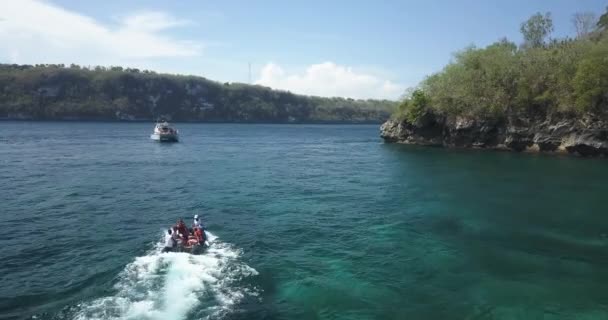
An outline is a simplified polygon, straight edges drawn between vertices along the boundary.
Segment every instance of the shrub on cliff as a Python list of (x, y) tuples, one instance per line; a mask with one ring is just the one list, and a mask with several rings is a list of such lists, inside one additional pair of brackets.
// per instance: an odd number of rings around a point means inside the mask
[(594, 111), (599, 110), (608, 106), (608, 38), (603, 40), (596, 45), (588, 52), (584, 56), (580, 62), (575, 76), (573, 80), (574, 91), (576, 98), (576, 106), (578, 110), (585, 111), (590, 110)]
[(471, 47), (455, 55), (455, 60), (445, 67), (443, 71), (431, 76), (424, 81), (421, 87), (429, 97), (430, 104), (434, 110), (440, 113), (457, 114), (474, 116), (485, 115), (489, 116), (504, 113), (516, 94), (516, 45), (506, 40), (502, 40), (483, 49)]
[(397, 118), (402, 120), (406, 120), (411, 123), (415, 123), (423, 116), (425, 112), (428, 107), (428, 103), (429, 99), (423, 90), (418, 89), (418, 90), (413, 91), (411, 95), (407, 97), (402, 101), (398, 107)]

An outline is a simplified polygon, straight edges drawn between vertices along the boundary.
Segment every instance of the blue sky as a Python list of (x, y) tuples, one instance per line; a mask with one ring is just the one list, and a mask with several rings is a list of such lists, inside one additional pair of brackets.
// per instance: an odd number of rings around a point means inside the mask
[(248, 82), (248, 63), (252, 63), (252, 82), (301, 93), (329, 96), (349, 96), (357, 98), (396, 98), (408, 87), (414, 86), (427, 75), (440, 70), (451, 58), (454, 52), (472, 44), (483, 46), (504, 37), (520, 43), (519, 24), (534, 13), (551, 11), (555, 26), (554, 38), (574, 34), (571, 18), (575, 12), (594, 12), (599, 16), (608, 5), (608, 1), (590, 0), (483, 1), (479, 0), (447, 1), (344, 1), (203, 1), (131, 1), (21, 0), (0, 2), (0, 61), (15, 63), (77, 63), (87, 65), (121, 65), (152, 69), (163, 72), (200, 75), (217, 81)]

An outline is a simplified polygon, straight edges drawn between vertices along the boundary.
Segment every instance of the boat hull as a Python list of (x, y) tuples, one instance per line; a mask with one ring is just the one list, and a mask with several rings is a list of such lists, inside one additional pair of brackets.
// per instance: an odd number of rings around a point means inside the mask
[(183, 246), (179, 248), (180, 252), (183, 252), (195, 255), (200, 254), (204, 251), (205, 246), (204, 244), (202, 245), (196, 244), (198, 245), (188, 246)]
[(178, 142), (179, 140), (179, 138), (177, 134), (159, 134), (155, 133), (150, 136), (150, 138), (153, 140), (161, 142)]

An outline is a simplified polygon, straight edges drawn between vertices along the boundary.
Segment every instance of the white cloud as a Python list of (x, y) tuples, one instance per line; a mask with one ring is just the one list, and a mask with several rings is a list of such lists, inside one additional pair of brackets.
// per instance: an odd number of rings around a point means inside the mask
[(146, 31), (158, 31), (175, 27), (186, 26), (192, 24), (192, 21), (179, 19), (162, 12), (155, 12), (151, 11), (149, 12), (143, 12), (129, 16), (123, 19), (123, 24), (128, 29)]
[(202, 48), (201, 44), (177, 40), (164, 33), (167, 29), (187, 25), (188, 21), (177, 19), (163, 12), (142, 12), (124, 17), (115, 25), (104, 24), (90, 17), (67, 10), (47, 2), (31, 0), (21, 0), (17, 1), (0, 1), (0, 59), (18, 63), (78, 63), (88, 65), (108, 64), (125, 65), (133, 65), (146, 59), (176, 57), (190, 57), (199, 55)]
[(383, 99), (397, 99), (404, 89), (404, 86), (379, 77), (372, 74), (357, 72), (350, 67), (338, 65), (332, 62), (326, 62), (318, 64), (314, 64), (307, 67), (303, 73), (289, 73), (277, 64), (269, 63), (262, 68), (260, 76), (256, 83), (262, 85), (271, 87), (277, 89), (288, 90), (296, 93), (321, 96), (334, 96), (355, 98), (362, 99), (372, 98)]

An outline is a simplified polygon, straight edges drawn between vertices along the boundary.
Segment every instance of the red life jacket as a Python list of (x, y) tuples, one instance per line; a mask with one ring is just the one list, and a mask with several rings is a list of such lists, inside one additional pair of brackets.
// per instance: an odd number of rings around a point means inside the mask
[(202, 243), (204, 240), (204, 238), (202, 230), (200, 228), (196, 228), (194, 234), (195, 232), (195, 235), (200, 243)]

